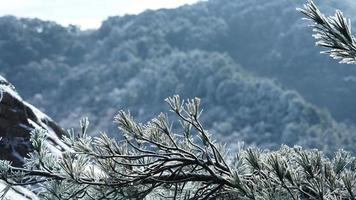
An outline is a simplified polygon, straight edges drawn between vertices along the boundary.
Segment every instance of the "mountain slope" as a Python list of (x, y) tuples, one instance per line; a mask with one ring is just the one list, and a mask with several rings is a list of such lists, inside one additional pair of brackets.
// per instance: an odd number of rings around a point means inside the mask
[[(194, 49), (227, 53), (247, 70), (261, 76), (275, 79), (281, 82), (284, 86), (298, 91), (309, 101), (319, 106), (329, 109), (334, 117), (339, 120), (356, 121), (356, 109), (354, 102), (356, 91), (355, 79), (356, 75), (356, 68), (345, 65), (341, 65), (331, 59), (319, 54), (319, 49), (314, 48), (314, 41), (308, 28), (307, 23), (302, 20), (302, 15), (295, 10), (296, 7), (301, 7), (303, 2), (297, 3), (293, 1), (285, 0), (268, 1), (264, 0), (241, 1), (225, 0), (211, 0), (207, 2), (202, 2), (192, 6), (186, 6), (172, 10), (148, 11), (137, 16), (113, 17), (108, 19), (97, 32), (100, 43), (94, 47), (104, 54), (100, 54), (100, 59), (109, 60), (118, 54), (106, 54), (107, 50), (112, 51), (127, 42), (140, 41), (140, 44), (132, 45), (131, 52), (139, 51), (140, 46), (156, 46), (161, 43), (172, 48), (176, 48), (182, 51)], [(356, 6), (353, 0), (341, 1), (332, 0), (330, 1), (316, 1), (323, 11), (331, 15), (336, 8), (343, 10), (348, 17), (353, 17)], [(153, 51), (148, 50), (148, 56), (151, 56)]]
[(64, 132), (53, 120), (30, 104), (22, 100), (22, 99), (17, 93), (13, 85), (8, 82), (7, 80), (0, 76), (0, 87), (1, 97), (0, 106), (0, 137), (2, 138), (0, 141), (0, 159), (11, 161), (14, 166), (21, 166), (24, 161), (24, 156), (25, 158), (32, 148), (30, 141), (30, 132), (36, 128), (48, 130), (48, 139), (52, 145), (52, 151), (58, 151), (66, 147), (65, 145), (59, 141), (58, 137), (60, 137)]
[[(22, 99), (16, 91), (14, 86), (1, 76), (0, 77), (0, 155), (0, 159), (11, 161), (12, 165), (19, 167), (23, 165), (24, 159), (33, 149), (30, 141), (31, 133), (34, 129), (43, 129), (47, 131), (47, 139), (49, 143), (49, 148), (51, 152), (59, 155), (60, 151), (69, 148), (58, 139), (64, 132), (64, 130), (56, 124), (53, 120), (33, 106)], [(19, 186), (13, 186), (8, 191), (4, 197), (4, 199), (19, 200), (38, 200), (39, 198), (27, 188)], [(0, 181), (0, 191), (2, 192), (6, 190), (6, 184), (2, 181)]]

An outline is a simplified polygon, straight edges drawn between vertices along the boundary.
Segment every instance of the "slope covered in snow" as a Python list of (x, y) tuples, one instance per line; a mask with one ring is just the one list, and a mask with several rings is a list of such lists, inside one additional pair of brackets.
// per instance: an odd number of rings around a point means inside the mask
[[(13, 166), (22, 166), (25, 157), (32, 149), (30, 138), (31, 131), (38, 127), (48, 131), (49, 146), (53, 153), (58, 153), (67, 147), (58, 138), (63, 134), (63, 130), (49, 117), (30, 104), (24, 101), (16, 91), (14, 86), (4, 78), (0, 76), (0, 155), (0, 159), (11, 161)], [(6, 194), (5, 199), (21, 200), (26, 199), (30, 199), (34, 200), (38, 199), (35, 194), (23, 187), (16, 186), (9, 189), (9, 190)], [(5, 191), (7, 187), (5, 183), (0, 181), (0, 194)]]

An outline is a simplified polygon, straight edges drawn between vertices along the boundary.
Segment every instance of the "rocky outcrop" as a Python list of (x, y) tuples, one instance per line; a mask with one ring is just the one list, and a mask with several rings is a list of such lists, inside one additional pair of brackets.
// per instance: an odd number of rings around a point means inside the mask
[[(24, 159), (32, 149), (30, 140), (31, 132), (32, 131), (37, 128), (41, 128), (47, 130), (48, 135), (47, 136), (50, 148), (53, 152), (60, 152), (67, 147), (58, 139), (65, 131), (55, 122), (49, 117), (30, 104), (23, 100), (16, 91), (14, 86), (11, 84), (4, 78), (0, 76), (0, 155), (0, 160), (7, 160), (11, 161), (13, 166), (19, 167), (23, 165)], [(17, 187), (12, 188), (6, 195), (6, 199), (38, 199), (35, 194), (23, 187)], [(6, 187), (4, 183), (0, 181), (0, 192)]]
[(11, 161), (13, 166), (20, 166), (23, 164), (24, 158), (32, 149), (30, 141), (30, 134), (33, 129), (40, 128), (48, 130), (48, 136), (49, 142), (53, 145), (54, 149), (60, 150), (66, 146), (60, 142), (58, 138), (63, 134), (63, 130), (49, 117), (41, 112), (36, 108), (22, 99), (15, 90), (15, 87), (4, 78), (0, 76), (0, 138), (1, 136), (0, 145), (0, 159)]

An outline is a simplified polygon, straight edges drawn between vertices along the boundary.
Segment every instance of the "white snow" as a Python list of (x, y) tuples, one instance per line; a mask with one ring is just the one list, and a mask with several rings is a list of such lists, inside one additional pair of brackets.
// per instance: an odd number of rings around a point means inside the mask
[(3, 95), (4, 91), (0, 88), (0, 103), (2, 101), (3, 97), (4, 93)]
[[(6, 194), (4, 198), (6, 200), (39, 200), (39, 199), (34, 193), (23, 187), (17, 186), (13, 186)], [(6, 187), (6, 183), (4, 181), (0, 181), (0, 194), (1, 196), (3, 191)]]
[(35, 114), (38, 121), (37, 123), (41, 123), (39, 127), (36, 123), (29, 119), (29, 122), (36, 128), (41, 128), (47, 130), (47, 137), (61, 147), (66, 150), (70, 151), (70, 148), (61, 141), (51, 127), (47, 126), (43, 121), (49, 120), (51, 121), (53, 120), (35, 107), (28, 103), (24, 101), (23, 103), (31, 109), (34, 113)]
[[(56, 144), (59, 144), (59, 146), (64, 148), (64, 149), (68, 148), (69, 149), (64, 143), (59, 140), (59, 138), (53, 133), (51, 133), (49, 133), (53, 131), (51, 129), (47, 129), (47, 126), (40, 126), (31, 120), (29, 118), (29, 123), (34, 126), (35, 129), (46, 129), (48, 130), (47, 134), (48, 138), (56, 142), (60, 142)], [(60, 157), (58, 156), (61, 156), (61, 150), (57, 147), (58, 145), (51, 145), (53, 144), (48, 145), (49, 148), (53, 154), (53, 155)], [(53, 134), (54, 134), (54, 136), (53, 138)]]
[[(1, 85), (0, 88), (3, 93), (8, 93), (9, 94), (15, 98), (16, 99), (20, 101), (22, 101), (22, 99), (18, 94), (11, 86), (12, 85)], [(6, 94), (2, 94), (4, 95)]]

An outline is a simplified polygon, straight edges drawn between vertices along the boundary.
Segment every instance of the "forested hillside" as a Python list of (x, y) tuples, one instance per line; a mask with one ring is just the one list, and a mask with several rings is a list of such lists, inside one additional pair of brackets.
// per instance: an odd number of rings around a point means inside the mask
[[(174, 94), (179, 94), (184, 98), (200, 97), (206, 111), (202, 119), (208, 128), (221, 135), (214, 135), (221, 141), (242, 141), (264, 147), (275, 147), (283, 143), (290, 145), (299, 144), (308, 147), (316, 147), (329, 152), (341, 147), (355, 151), (354, 142), (350, 139), (353, 132), (352, 124), (356, 119), (356, 107), (354, 102), (356, 91), (356, 68), (338, 64), (323, 56), (314, 48), (310, 32), (295, 9), (299, 4), (288, 0), (262, 1), (212, 0), (169, 10), (147, 11), (139, 15), (130, 15), (108, 18), (98, 30), (82, 31), (75, 26), (63, 27), (57, 24), (36, 19), (20, 19), (10, 16), (0, 17), (0, 73), (13, 83), (24, 97), (58, 121), (65, 127), (76, 127), (80, 118), (87, 115), (92, 122), (92, 131), (107, 131), (114, 137), (116, 133), (112, 120), (117, 111), (122, 108), (129, 109), (134, 116), (141, 121), (146, 120), (164, 109), (163, 99)], [(349, 15), (356, 9), (352, 0), (341, 2), (334, 0), (329, 2), (320, 1), (320, 6), (326, 10), (341, 8)], [(344, 121), (350, 122), (348, 126), (339, 123)]]

